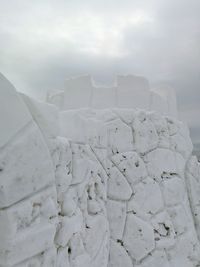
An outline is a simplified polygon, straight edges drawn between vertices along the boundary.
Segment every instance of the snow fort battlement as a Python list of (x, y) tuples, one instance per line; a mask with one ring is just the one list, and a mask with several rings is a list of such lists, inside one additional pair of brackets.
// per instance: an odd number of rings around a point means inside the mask
[(131, 75), (122, 76), (124, 75), (117, 76), (116, 81), (116, 85), (112, 87), (96, 87), (90, 75), (82, 76), (76, 77), (66, 80), (65, 90), (63, 91), (48, 95), (47, 101), (56, 105), (62, 110), (82, 108), (88, 108), (88, 107), (97, 109), (114, 108), (139, 108), (145, 110), (157, 111), (159, 114), (171, 116), (177, 118), (177, 114), (176, 95), (173, 89), (169, 87), (161, 86), (151, 90), (148, 80), (143, 77)]
[[(110, 107), (101, 109), (69, 107), (59, 109), (56, 105), (39, 102), (25, 95), (17, 93), (13, 86), (1, 75), (0, 90), (0, 117), (1, 121), (0, 144), (0, 267), (136, 267), (197, 267), (200, 263), (200, 212), (199, 207), (200, 185), (200, 163), (191, 155), (193, 149), (187, 126), (172, 116), (163, 116), (160, 112), (129, 108)], [(63, 97), (63, 103), (69, 104), (68, 100)], [(56, 98), (60, 102), (63, 93)], [(55, 95), (50, 101), (55, 101)], [(76, 103), (76, 95), (73, 101)], [(61, 102), (56, 103), (60, 107)]]

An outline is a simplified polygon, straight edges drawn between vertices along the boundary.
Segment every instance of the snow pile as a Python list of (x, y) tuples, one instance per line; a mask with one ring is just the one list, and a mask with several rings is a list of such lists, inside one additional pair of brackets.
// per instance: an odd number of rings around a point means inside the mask
[[(173, 118), (160, 115), (156, 112), (142, 111), (138, 109), (121, 109), (114, 107), (110, 109), (76, 109), (61, 111), (53, 105), (38, 102), (24, 95), (18, 95), (11, 85), (1, 77), (3, 81), (0, 90), (2, 97), (1, 114), (9, 111), (9, 121), (2, 124), (4, 128), (0, 136), (0, 266), (27, 267), (134, 267), (197, 267), (200, 263), (200, 216), (199, 203), (200, 181), (200, 166), (194, 157), (191, 157), (192, 145), (187, 127), (181, 122)], [(123, 79), (121, 81), (128, 93), (130, 83)], [(12, 98), (12, 109), (8, 109), (4, 102), (8, 103)], [(113, 94), (110, 90), (109, 103)], [(149, 85), (144, 81), (143, 87)]]

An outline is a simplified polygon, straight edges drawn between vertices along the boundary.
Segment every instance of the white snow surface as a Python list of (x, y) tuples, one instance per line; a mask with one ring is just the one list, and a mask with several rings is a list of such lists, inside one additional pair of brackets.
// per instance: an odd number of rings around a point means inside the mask
[[(158, 112), (129, 108), (120, 108), (113, 105), (104, 109), (100, 100), (99, 103), (100, 109), (87, 108), (88, 97), (84, 98), (86, 108), (79, 108), (81, 101), (71, 109), (61, 110), (50, 104), (38, 102), (24, 95), (20, 95), (4, 81), (0, 86), (1, 103), (11, 98), (12, 108), (8, 109), (6, 105), (1, 105), (2, 114), (8, 114), (0, 117), (4, 128), (0, 135), (0, 267), (145, 267), (200, 267), (200, 204), (200, 165), (195, 157), (191, 156), (193, 147), (186, 125), (175, 118), (162, 115)], [(121, 77), (118, 82), (118, 92), (123, 85), (127, 93), (121, 99), (121, 106), (125, 105), (133, 78)], [(148, 91), (148, 81), (139, 78), (135, 86), (142, 88), (140, 97), (144, 96), (143, 89)], [(85, 78), (85, 83), (89, 85), (90, 79)], [(113, 92), (108, 93), (109, 98), (113, 97)]]
[(93, 108), (97, 109), (114, 108), (138, 108), (151, 111), (156, 111), (160, 114), (177, 118), (178, 116), (176, 100), (176, 95), (173, 89), (163, 85), (156, 88), (151, 88), (147, 79), (141, 76), (129, 75), (118, 75), (116, 79), (116, 84), (112, 87), (97, 87), (89, 75), (75, 77), (67, 80), (66, 81), (65, 90), (53, 94), (49, 93), (47, 98), (47, 102), (55, 104), (59, 109), (64, 110), (84, 108)]

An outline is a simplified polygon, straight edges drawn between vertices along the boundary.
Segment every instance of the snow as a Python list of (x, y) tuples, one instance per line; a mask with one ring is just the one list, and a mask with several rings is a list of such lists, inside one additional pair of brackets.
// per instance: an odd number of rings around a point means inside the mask
[(125, 225), (126, 217), (126, 204), (125, 202), (110, 200), (112, 199), (108, 199), (107, 204), (107, 214), (109, 222), (110, 232), (110, 237), (115, 240), (122, 240)]
[(133, 260), (139, 261), (146, 257), (149, 253), (153, 251), (155, 247), (154, 235), (154, 231), (152, 226), (148, 223), (139, 218), (133, 214), (128, 214), (127, 217), (126, 226), (124, 235), (123, 239), (123, 243), (126, 250), (129, 251), (130, 255)]
[(55, 106), (50, 104), (37, 101), (34, 100), (34, 99), (23, 94), (21, 94), (25, 103), (26, 103), (33, 118), (39, 127), (42, 132), (46, 137), (47, 138), (54, 138), (58, 136), (59, 134), (59, 117), (58, 110)]
[[(124, 256), (124, 263), (130, 264), (137, 263), (137, 266), (180, 266), (173, 264), (180, 263), (184, 266), (195, 266), (199, 255), (199, 243), (190, 210), (185, 180), (185, 168), (187, 160), (191, 157), (191, 142), (188, 132), (183, 124), (176, 120), (161, 116), (155, 113), (128, 109), (124, 110), (115, 109), (102, 111), (92, 110), (77, 110), (75, 114), (81, 116), (82, 121), (92, 120), (101, 121), (106, 129), (104, 132), (104, 141), (101, 148), (96, 142), (92, 142), (92, 138), (96, 140), (96, 136), (100, 136), (100, 129), (89, 133), (90, 137), (89, 141), (84, 137), (83, 143), (88, 142), (107, 173), (107, 217), (109, 222), (111, 243), (109, 260), (107, 266), (120, 266), (121, 260), (117, 261), (113, 257), (113, 253), (117, 257), (118, 254)], [(181, 237), (190, 233), (193, 244), (194, 250), (189, 246), (184, 248), (182, 252), (184, 256), (182, 260), (179, 246), (189, 241), (182, 240)], [(61, 117), (63, 132), (67, 135), (67, 115), (73, 111), (64, 111)], [(71, 133), (77, 129), (75, 122), (70, 129)], [(76, 142), (77, 138), (71, 134), (71, 142)], [(172, 252), (172, 247), (176, 247), (177, 257)], [(182, 141), (178, 143), (176, 136), (182, 136)], [(85, 130), (79, 133), (85, 134)]]
[(66, 110), (88, 108), (102, 109), (113, 108), (125, 108), (149, 110), (158, 112), (162, 115), (168, 116), (176, 118), (178, 117), (176, 98), (175, 92), (173, 88), (163, 85), (156, 88), (151, 88), (147, 79), (141, 76), (129, 75), (118, 75), (116, 78), (116, 84), (110, 87), (101, 87), (95, 85), (90, 75), (85, 75), (71, 78), (66, 81), (64, 90), (56, 93), (49, 93), (47, 99), (48, 102), (56, 105), (61, 110)]
[(134, 108), (147, 109), (149, 108), (150, 92), (150, 88), (148, 82), (145, 78), (131, 75), (126, 75), (128, 76), (118, 76), (117, 79), (117, 107), (122, 108)]
[(143, 179), (147, 176), (147, 172), (146, 167), (143, 161), (135, 151), (129, 151), (131, 152), (126, 152), (119, 154), (118, 153), (112, 157), (112, 160), (117, 167), (120, 171), (126, 178), (132, 188), (133, 192), (135, 190), (135, 186), (134, 185), (138, 182)]
[[(128, 108), (126, 97), (140, 89), (140, 93), (136, 94), (139, 106), (139, 97), (152, 97), (148, 83), (144, 78), (128, 76), (119, 78), (116, 90), (124, 87), (127, 92), (121, 100), (121, 105), (126, 108), (119, 108), (115, 105), (111, 108), (111, 99), (105, 110), (102, 104), (105, 99), (113, 97), (113, 90), (97, 101), (99, 92), (94, 91), (97, 98), (91, 99), (92, 83), (89, 76), (67, 81), (69, 92), (63, 93), (66, 110), (56, 108), (54, 105), (39, 102), (24, 95), (18, 95), (13, 88), (8, 89), (9, 95), (2, 86), (1, 95), (7, 102), (14, 99), (13, 109), (18, 126), (11, 128), (5, 125), (6, 139), (2, 131), (1, 136), (0, 159), (0, 267), (123, 267), (162, 267), (197, 267), (200, 263), (200, 211), (199, 206), (200, 184), (200, 165), (196, 158), (191, 156), (192, 146), (187, 127), (175, 118), (169, 116), (169, 109), (162, 112), (147, 111), (145, 99), (143, 110)], [(81, 98), (77, 101), (76, 94), (81, 97), (81, 89), (86, 93), (82, 104), (87, 108), (81, 109)], [(99, 109), (91, 109), (87, 102), (99, 104)], [(171, 93), (166, 96), (157, 96), (164, 100), (171, 101), (172, 97)], [(170, 111), (175, 115), (175, 104), (174, 99)], [(1, 105), (3, 112), (10, 112), (7, 106)], [(135, 105), (135, 100), (128, 103)], [(72, 92), (73, 87), (79, 88)]]
[(117, 96), (116, 87), (93, 87), (92, 90), (91, 104), (90, 104), (92, 108), (102, 109), (105, 108), (114, 108), (116, 105), (117, 100)]
[(163, 85), (159, 87), (154, 89), (154, 91), (158, 93), (159, 95), (163, 96), (164, 100), (165, 98), (168, 104), (168, 116), (176, 118), (178, 114), (176, 113), (178, 112), (177, 109), (176, 95), (174, 89), (170, 87), (167, 85)]
[(127, 200), (131, 197), (132, 193), (132, 190), (129, 184), (123, 174), (119, 171), (117, 167), (116, 167), (111, 166), (109, 173), (108, 185), (107, 194), (109, 198), (116, 200)]
[(75, 109), (80, 107), (87, 107), (91, 100), (92, 88), (91, 76), (87, 75), (86, 76), (82, 76), (73, 78), (66, 80), (66, 84), (65, 85), (67, 90), (64, 91), (64, 106), (68, 108), (66, 109)]
[(160, 114), (163, 115), (167, 115), (168, 113), (168, 104), (166, 100), (167, 99), (165, 99), (160, 95), (156, 92), (153, 91), (153, 89), (150, 93), (150, 110), (154, 110), (159, 111)]
[(126, 251), (122, 245), (118, 242), (116, 242), (111, 239), (110, 244), (110, 259), (109, 266), (112, 267), (118, 266), (119, 267), (125, 267), (123, 266), (129, 267), (133, 267), (132, 262)]
[(158, 212), (163, 210), (164, 206), (164, 202), (162, 197), (161, 190), (159, 186), (154, 180), (149, 177), (148, 177), (142, 181), (134, 186), (134, 193), (129, 201), (128, 200), (127, 206), (127, 210), (128, 212), (132, 212), (137, 214), (142, 218), (146, 219), (151, 217), (153, 215), (157, 214)]
[(0, 199), (0, 208), (7, 207), (51, 184), (53, 184), (54, 180), (54, 174), (53, 167), (49, 151), (40, 131), (39, 130), (36, 125), (32, 122), (12, 139), (8, 144), (8, 145), (1, 149), (0, 158), (0, 186), (1, 190)]
[(13, 86), (1, 73), (0, 75), (0, 119), (1, 123), (0, 140), (0, 148), (6, 144), (13, 137), (24, 127), (31, 121), (31, 117), (28, 111), (28, 110)]

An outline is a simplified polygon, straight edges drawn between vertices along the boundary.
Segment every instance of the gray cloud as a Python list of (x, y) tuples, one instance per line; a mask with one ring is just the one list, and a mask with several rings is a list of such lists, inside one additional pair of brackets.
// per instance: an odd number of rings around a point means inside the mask
[(18, 90), (37, 96), (42, 96), (47, 89), (59, 89), (63, 87), (65, 78), (77, 74), (91, 73), (98, 83), (111, 83), (117, 73), (133, 73), (146, 76), (153, 85), (161, 81), (165, 81), (172, 85), (177, 91), (179, 108), (182, 116), (191, 126), (193, 139), (196, 143), (200, 138), (200, 126), (198, 120), (200, 97), (200, 19), (199, 15), (200, 1), (194, 0), (151, 0), (147, 1), (141, 0), (127, 0), (123, 1), (117, 0), (88, 0), (84, 1), (78, 0), (69, 1), (37, 0), (33, 1), (21, 0), (7, 1), (0, 0), (0, 70), (14, 83)]

